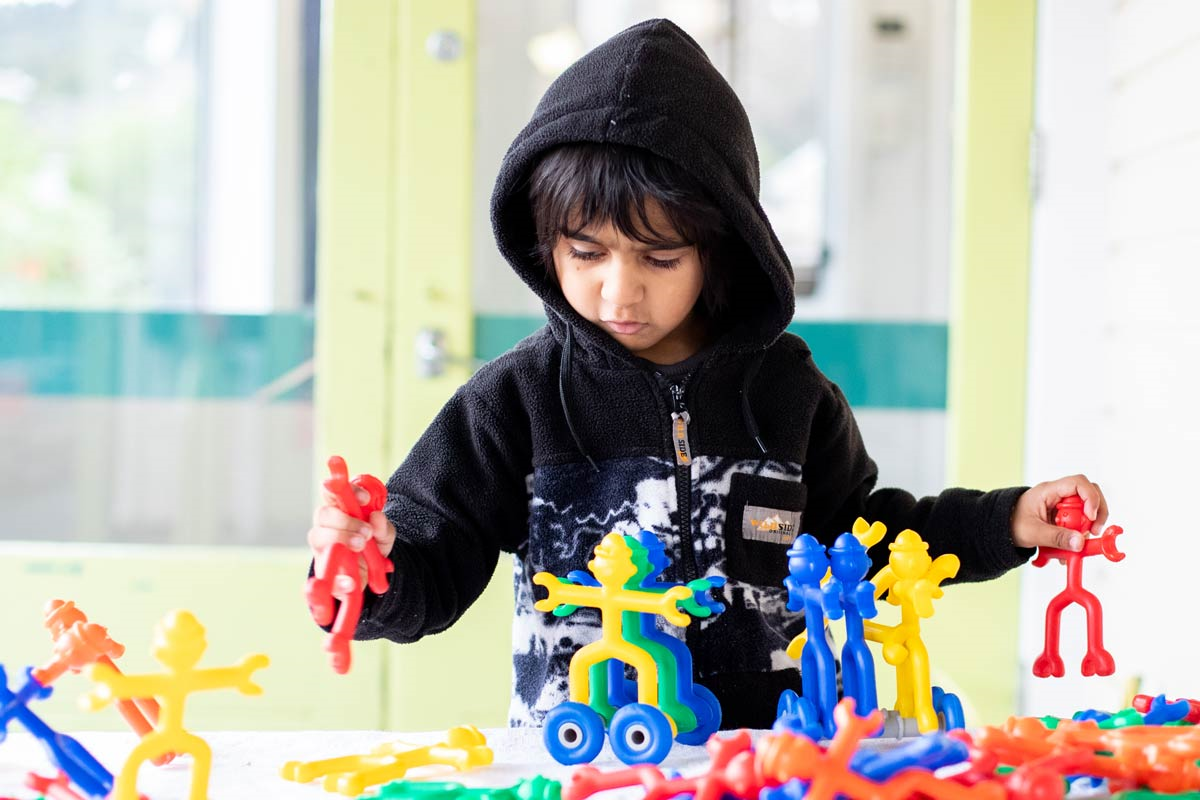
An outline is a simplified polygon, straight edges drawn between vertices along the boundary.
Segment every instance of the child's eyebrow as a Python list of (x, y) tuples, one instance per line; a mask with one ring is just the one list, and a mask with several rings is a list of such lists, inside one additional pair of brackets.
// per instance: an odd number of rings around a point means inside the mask
[[(635, 249), (642, 251), (669, 250), (691, 247), (691, 243), (679, 240), (674, 240), (670, 241), (660, 241), (652, 243), (640, 243)], [(598, 245), (604, 244), (591, 236), (581, 231), (574, 231), (572, 232), (563, 232), (566, 238)]]

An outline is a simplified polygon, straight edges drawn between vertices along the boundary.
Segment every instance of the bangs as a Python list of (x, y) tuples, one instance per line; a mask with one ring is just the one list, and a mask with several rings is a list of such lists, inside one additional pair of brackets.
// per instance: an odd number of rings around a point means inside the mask
[[(556, 241), (559, 236), (572, 237), (589, 227), (611, 225), (624, 236), (649, 246), (665, 249), (694, 245), (705, 251), (723, 234), (724, 219), (719, 209), (709, 202), (695, 180), (680, 168), (647, 152), (628, 147), (594, 144), (576, 144), (555, 149), (544, 157), (533, 174), (530, 191), (539, 244)], [(655, 202), (666, 218), (654, 226), (649, 213), (650, 200)]]

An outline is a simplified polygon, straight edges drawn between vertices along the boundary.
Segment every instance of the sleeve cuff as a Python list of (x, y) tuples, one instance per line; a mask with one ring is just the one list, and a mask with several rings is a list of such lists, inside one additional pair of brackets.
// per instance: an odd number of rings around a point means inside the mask
[(976, 540), (980, 559), (981, 575), (972, 577), (967, 580), (985, 580), (997, 577), (1023, 564), (1033, 556), (1037, 549), (1019, 547), (1014, 544), (1012, 537), (1012, 515), (1016, 502), (1028, 487), (1013, 487), (985, 493), (979, 500), (983, 513), (981, 530)]

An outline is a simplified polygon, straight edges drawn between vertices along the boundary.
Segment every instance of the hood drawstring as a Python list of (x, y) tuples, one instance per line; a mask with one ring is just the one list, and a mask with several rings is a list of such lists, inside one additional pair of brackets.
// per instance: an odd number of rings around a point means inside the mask
[(741, 405), (743, 421), (748, 432), (754, 440), (763, 454), (767, 454), (767, 448), (760, 435), (756, 420), (749, 399), (749, 390), (766, 354), (765, 349), (750, 360), (744, 373), (741, 394)]
[(572, 361), (573, 341), (573, 330), (569, 322), (565, 324), (566, 330), (565, 341), (562, 348), (559, 373), (559, 392), (560, 402), (569, 431), (579, 451), (592, 467), (595, 472), (599, 472), (598, 467), (586, 450), (574, 425), (567, 397), (567, 385), (570, 377)]

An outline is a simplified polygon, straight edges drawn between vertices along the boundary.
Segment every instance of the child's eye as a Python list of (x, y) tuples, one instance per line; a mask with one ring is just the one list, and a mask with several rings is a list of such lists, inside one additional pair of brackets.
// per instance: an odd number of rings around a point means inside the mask
[(647, 256), (647, 259), (653, 267), (664, 269), (673, 269), (678, 266), (681, 260), (681, 257), (677, 257), (669, 259), (661, 259)]
[(572, 247), (569, 250), (569, 255), (573, 258), (583, 261), (594, 261), (600, 259), (604, 255), (600, 252), (594, 251), (582, 251)]

